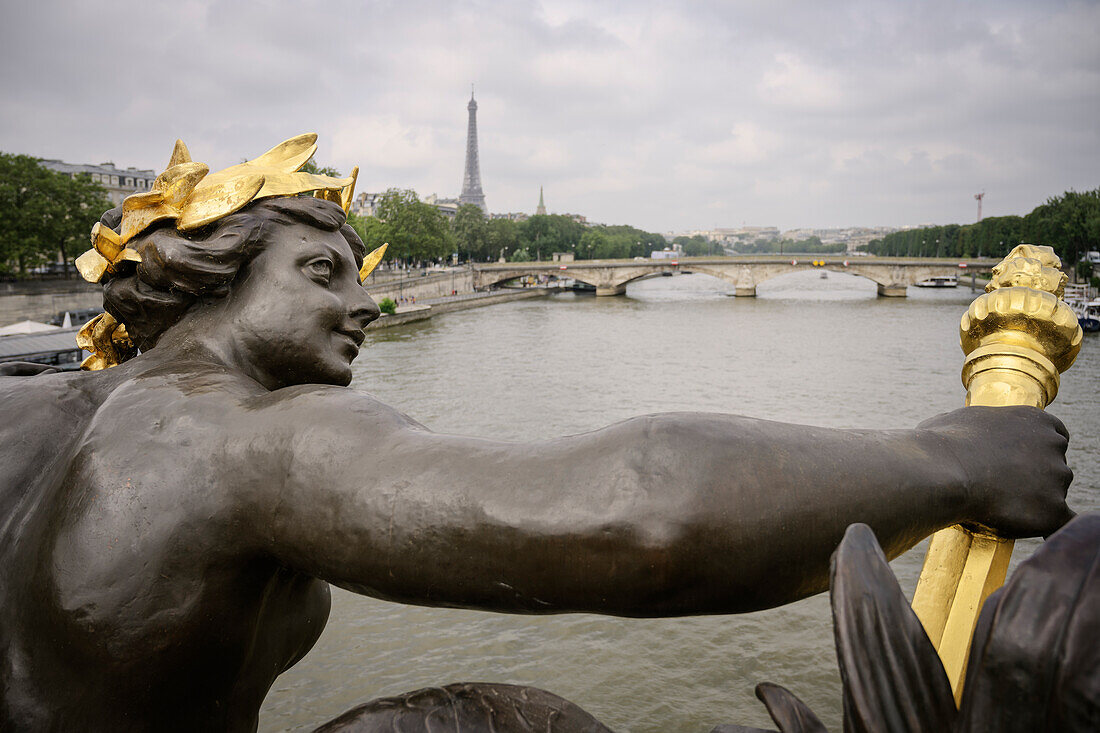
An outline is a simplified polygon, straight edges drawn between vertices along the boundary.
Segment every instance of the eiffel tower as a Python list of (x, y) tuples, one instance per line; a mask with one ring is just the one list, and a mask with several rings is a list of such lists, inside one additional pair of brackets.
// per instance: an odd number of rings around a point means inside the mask
[(470, 101), (467, 106), (469, 114), (467, 135), (466, 156), (462, 190), (459, 199), (459, 204), (472, 204), (478, 206), (484, 213), (488, 213), (482, 188), (480, 176), (476, 117), (477, 105), (472, 92)]

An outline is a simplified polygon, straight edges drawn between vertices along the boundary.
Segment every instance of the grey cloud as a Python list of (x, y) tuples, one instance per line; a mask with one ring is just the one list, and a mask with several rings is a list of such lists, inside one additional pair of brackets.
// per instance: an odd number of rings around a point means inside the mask
[(304, 130), (321, 134), (320, 160), (346, 170), (363, 161), (362, 185), (374, 190), (394, 185), (454, 196), (461, 182), (468, 83), (477, 83), (483, 182), (493, 210), (532, 210), (542, 184), (550, 209), (662, 230), (753, 222), (784, 227), (965, 221), (973, 217), (972, 193), (986, 189), (986, 214), (1021, 213), (1064, 189), (1100, 186), (1100, 47), (1092, 41), (1100, 25), (1098, 3), (814, 3), (665, 2), (661, 3), (465, 2), (270, 3), (194, 1), (181, 4), (42, 2), (5, 9), (1, 26), (0, 149), (72, 160), (160, 168), (177, 136), (211, 166), (228, 165)]

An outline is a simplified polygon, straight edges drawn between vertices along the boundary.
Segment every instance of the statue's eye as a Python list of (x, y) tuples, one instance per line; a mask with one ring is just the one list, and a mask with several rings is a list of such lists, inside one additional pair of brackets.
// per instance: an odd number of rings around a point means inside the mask
[(317, 259), (307, 263), (306, 268), (308, 275), (318, 281), (327, 284), (332, 275), (333, 269), (333, 264), (328, 259)]

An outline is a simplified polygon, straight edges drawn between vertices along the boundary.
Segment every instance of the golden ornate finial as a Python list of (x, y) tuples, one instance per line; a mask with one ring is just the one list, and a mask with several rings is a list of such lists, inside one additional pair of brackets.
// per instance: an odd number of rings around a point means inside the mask
[(362, 283), (379, 264), (388, 247), (388, 243), (385, 243), (374, 250), (365, 257), (362, 265), (359, 271), (359, 279)]
[(1061, 262), (1051, 247), (1026, 244), (1022, 244), (1015, 247), (1004, 260), (993, 268), (990, 283), (985, 287), (986, 292), (1007, 287), (1025, 287), (1050, 293), (1059, 298), (1064, 297), (1064, 289), (1068, 278), (1060, 268)]
[[(1071, 366), (1081, 348), (1082, 332), (1074, 313), (1061, 299), (1067, 279), (1051, 246), (1018, 245), (994, 270), (986, 293), (975, 299), (960, 322), (960, 342), (966, 358), (962, 371), (967, 405), (984, 406), (1030, 405), (1043, 408), (1055, 399), (1059, 386), (1059, 374)], [(980, 608), (990, 593), (1003, 584), (1013, 546), (1012, 541), (955, 526), (936, 533), (932, 538), (913, 600), (914, 609), (939, 652), (957, 700), (961, 694), (969, 647)]]
[(1059, 375), (1073, 363), (1081, 347), (1082, 333), (1077, 317), (1061, 298), (1067, 277), (1059, 268), (1060, 262), (1050, 246), (1019, 245), (995, 269), (985, 292), (972, 303), (960, 324), (960, 343), (967, 357), (961, 376), (968, 390), (967, 405), (1029, 405), (1044, 407), (1055, 399), (1058, 389)]

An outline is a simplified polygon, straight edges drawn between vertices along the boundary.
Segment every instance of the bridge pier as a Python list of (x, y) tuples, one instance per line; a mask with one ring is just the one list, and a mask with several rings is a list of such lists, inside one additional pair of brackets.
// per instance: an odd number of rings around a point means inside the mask
[(750, 268), (742, 265), (735, 286), (734, 297), (756, 297), (756, 281)]
[(619, 284), (617, 285), (597, 286), (595, 294), (597, 296), (610, 296), (625, 295), (626, 291), (626, 284)]
[(879, 283), (877, 286), (877, 292), (879, 297), (907, 297), (907, 285), (903, 283), (893, 283), (886, 285)]

